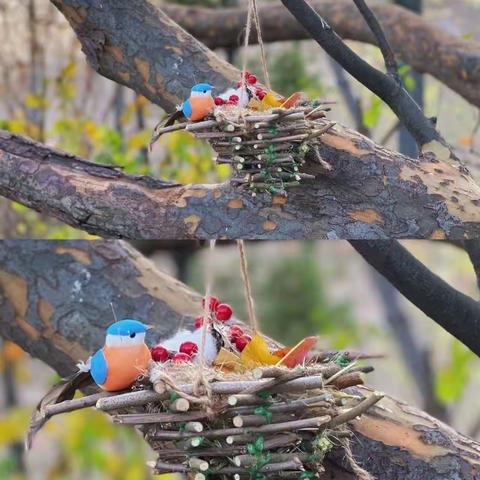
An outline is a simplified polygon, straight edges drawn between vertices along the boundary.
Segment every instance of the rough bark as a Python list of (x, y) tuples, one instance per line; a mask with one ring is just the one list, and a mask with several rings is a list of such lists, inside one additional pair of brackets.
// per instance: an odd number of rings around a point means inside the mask
[(480, 236), (480, 188), (456, 167), (444, 161), (420, 162), (386, 150), (353, 131), (339, 127), (323, 136), (320, 154), (334, 167), (328, 176), (324, 176), (316, 163), (309, 163), (306, 171), (318, 175), (316, 181), (305, 181), (300, 188), (292, 189), (287, 198), (262, 195), (252, 198), (249, 193), (235, 189), (228, 184), (210, 185), (176, 185), (149, 177), (129, 175), (109, 166), (101, 166), (49, 148), (24, 138), (0, 131), (0, 194), (37, 210), (56, 217), (68, 224), (101, 236), (137, 239), (233, 238), (274, 239), (342, 238), (355, 239), (398, 238), (471, 238)]
[[(149, 337), (151, 343), (174, 332), (180, 324), (191, 325), (192, 317), (200, 313), (200, 296), (181, 283), (155, 269), (152, 264), (125, 243), (110, 241), (96, 241), (53, 242), (37, 241), (15, 242), (6, 241), (0, 244), (0, 335), (17, 343), (31, 354), (43, 360), (63, 375), (73, 373), (76, 360), (84, 359), (102, 343), (106, 326), (113, 321), (109, 303), (113, 303), (118, 317), (131, 316), (155, 325), (155, 335)], [(425, 480), (478, 479), (478, 466), (480, 459), (480, 445), (413, 407), (386, 396), (374, 410), (351, 424), (354, 431), (353, 448), (357, 461), (379, 479)], [(332, 455), (327, 463), (328, 473), (327, 478), (338, 480), (354, 479), (353, 475), (342, 467), (342, 458)]]
[[(370, 0), (368, 4), (378, 18), (395, 53), (418, 72), (430, 74), (462, 96), (473, 105), (480, 106), (480, 45), (476, 42), (465, 40), (425, 20), (404, 8)], [(209, 9), (202, 7), (189, 7), (174, 5), (162, 5), (161, 7), (170, 17), (194, 36), (211, 48), (234, 47), (240, 44), (246, 18), (246, 11), (241, 8)], [(309, 2), (327, 21), (338, 34), (344, 38), (372, 44), (376, 44), (376, 39), (357, 11), (351, 8), (351, 0), (318, 0)], [(292, 19), (281, 5), (267, 5), (259, 8), (264, 42), (309, 39), (308, 33), (296, 22)], [(257, 37), (253, 31), (250, 41), (254, 44)], [(156, 5), (161, 5), (161, 0), (152, 0)]]

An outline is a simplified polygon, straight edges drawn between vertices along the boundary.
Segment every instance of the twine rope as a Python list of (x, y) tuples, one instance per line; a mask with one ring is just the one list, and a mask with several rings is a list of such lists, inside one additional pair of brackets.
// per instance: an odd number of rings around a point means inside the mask
[(241, 82), (242, 92), (246, 84), (246, 79), (244, 73), (246, 72), (248, 60), (247, 49), (249, 45), (249, 39), (251, 34), (252, 24), (252, 20), (255, 25), (257, 33), (258, 43), (260, 48), (261, 58), (265, 85), (269, 91), (271, 88), (270, 79), (266, 59), (265, 48), (262, 35), (259, 15), (258, 11), (257, 0), (249, 0), (248, 6), (246, 27), (245, 32), (242, 75)]
[(248, 265), (245, 250), (244, 240), (237, 240), (237, 244), (239, 252), (240, 259), (240, 263), (241, 271), (245, 294), (245, 297), (247, 305), (249, 321), (250, 324), (254, 333), (258, 333), (258, 325), (255, 313), (254, 306), (253, 296), (251, 291), (251, 287), (248, 274)]
[(205, 286), (204, 309), (204, 320), (202, 326), (202, 333), (198, 359), (199, 359), (198, 368), (198, 374), (193, 386), (193, 391), (196, 396), (201, 396), (201, 388), (203, 387), (206, 395), (209, 400), (207, 406), (207, 410), (211, 410), (213, 396), (210, 384), (204, 375), (205, 363), (205, 349), (207, 333), (212, 315), (210, 306), (211, 300), (211, 292), (213, 281), (213, 272), (212, 263), (216, 240), (210, 240), (207, 256), (207, 268), (205, 268)]
[(350, 439), (343, 439), (341, 443), (344, 449), (346, 459), (349, 465), (353, 472), (356, 476), (358, 480), (375, 480), (375, 478), (367, 471), (360, 466), (355, 459), (352, 452), (351, 448)]

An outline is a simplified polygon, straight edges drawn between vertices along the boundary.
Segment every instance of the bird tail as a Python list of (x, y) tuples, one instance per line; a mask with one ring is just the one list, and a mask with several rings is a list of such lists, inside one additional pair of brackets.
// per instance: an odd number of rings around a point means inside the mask
[(154, 144), (159, 139), (162, 134), (161, 129), (173, 125), (175, 121), (179, 120), (184, 117), (182, 110), (178, 109), (170, 115), (165, 119), (164, 119), (155, 126), (149, 146), (150, 152)]
[(35, 436), (52, 415), (48, 413), (47, 407), (73, 398), (77, 390), (83, 389), (95, 383), (92, 378), (89, 371), (83, 371), (79, 371), (64, 379), (52, 387), (48, 393), (41, 399), (32, 414), (25, 443), (27, 451), (31, 448)]

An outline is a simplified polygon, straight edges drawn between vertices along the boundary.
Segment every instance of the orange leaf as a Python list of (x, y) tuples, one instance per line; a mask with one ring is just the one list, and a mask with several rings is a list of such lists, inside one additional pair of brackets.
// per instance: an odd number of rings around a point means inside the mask
[(295, 105), (302, 96), (302, 92), (295, 92), (282, 103), (281, 107), (287, 109), (294, 107)]
[(270, 353), (270, 351), (266, 342), (262, 336), (257, 334), (252, 339), (247, 345), (241, 353), (240, 360), (243, 365), (249, 368), (253, 368), (260, 365), (275, 365), (278, 361), (278, 357)]
[(278, 357), (282, 358), (285, 356), (291, 351), (291, 347), (285, 347), (283, 348), (272, 352), (272, 354)]
[(277, 362), (277, 365), (281, 365), (285, 366), (289, 368), (293, 368), (298, 365), (302, 363), (305, 359), (309, 351), (316, 345), (318, 338), (314, 336), (310, 337), (307, 337), (302, 340), (287, 353), (281, 360)]

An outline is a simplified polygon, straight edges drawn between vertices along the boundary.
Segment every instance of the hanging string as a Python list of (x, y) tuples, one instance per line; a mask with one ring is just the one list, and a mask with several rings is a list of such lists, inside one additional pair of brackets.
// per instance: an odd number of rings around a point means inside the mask
[(212, 266), (213, 260), (213, 254), (216, 241), (214, 240), (210, 240), (206, 263), (205, 274), (205, 285), (204, 308), (204, 314), (202, 327), (200, 347), (198, 355), (198, 375), (196, 380), (194, 383), (194, 392), (196, 395), (200, 394), (200, 388), (203, 384), (208, 398), (211, 399), (211, 395), (212, 395), (210, 386), (204, 375), (205, 363), (205, 357), (206, 339), (211, 317), (211, 292), (213, 281), (213, 270)]
[(244, 73), (246, 71), (248, 58), (247, 51), (252, 25), (252, 17), (256, 28), (259, 47), (260, 47), (261, 57), (261, 61), (263, 70), (265, 85), (269, 91), (271, 87), (266, 59), (265, 48), (262, 37), (260, 21), (257, 4), (257, 0), (249, 0), (248, 6), (244, 45), (243, 64), (241, 84), (243, 90), (246, 83), (246, 79)]
[(258, 333), (258, 327), (257, 320), (255, 315), (253, 298), (248, 274), (248, 267), (245, 250), (244, 241), (242, 240), (237, 240), (237, 244), (239, 252), (241, 272), (243, 281), (248, 312), (249, 322), (251, 326), (254, 333)]
[(242, 72), (241, 83), (242, 93), (246, 85), (245, 71), (246, 73), (248, 59), (247, 48), (249, 44), (249, 40), (251, 32), (252, 21), (253, 11), (252, 4), (252, 0), (249, 0), (248, 8), (247, 13), (247, 18), (244, 43), (243, 60)]
[(257, 31), (258, 42), (260, 47), (261, 56), (261, 60), (263, 69), (265, 84), (268, 90), (271, 90), (271, 86), (270, 81), (266, 60), (265, 49), (261, 32), (260, 18), (259, 17), (257, 4), (256, 0), (250, 0), (252, 4), (253, 16)]

